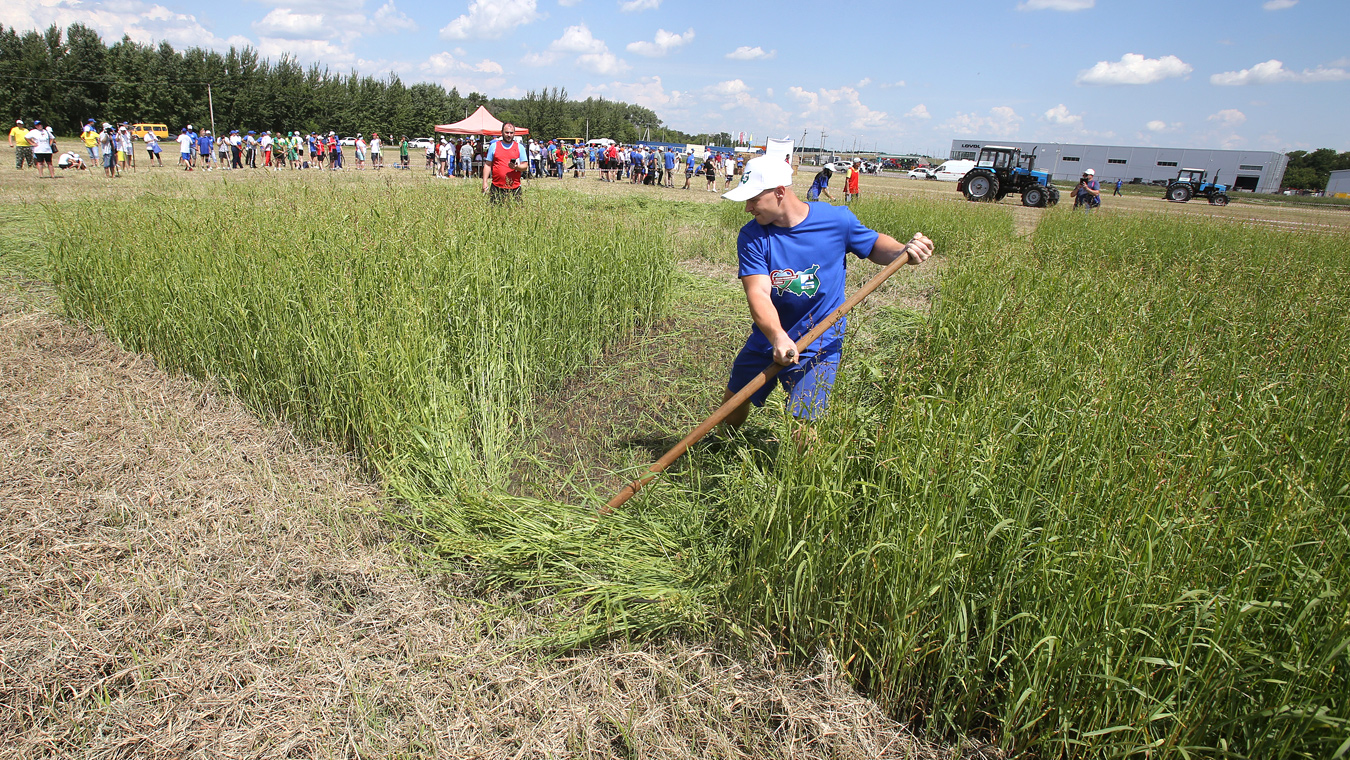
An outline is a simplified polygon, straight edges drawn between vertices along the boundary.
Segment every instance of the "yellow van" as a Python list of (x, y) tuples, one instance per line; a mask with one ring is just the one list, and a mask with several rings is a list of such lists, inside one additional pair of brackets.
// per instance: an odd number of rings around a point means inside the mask
[(166, 125), (158, 123), (136, 123), (131, 126), (131, 132), (135, 135), (139, 136), (148, 131), (154, 133), (159, 139), (168, 139), (170, 135)]

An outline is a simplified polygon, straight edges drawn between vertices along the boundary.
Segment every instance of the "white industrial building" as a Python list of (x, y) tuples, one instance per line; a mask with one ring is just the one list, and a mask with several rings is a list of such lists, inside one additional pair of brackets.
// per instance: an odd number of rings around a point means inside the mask
[(1350, 169), (1342, 170), (1332, 171), (1324, 194), (1328, 197), (1350, 196)]
[(1176, 178), (1179, 168), (1207, 169), (1209, 179), (1227, 185), (1234, 191), (1276, 193), (1280, 191), (1288, 159), (1282, 152), (1141, 147), (993, 140), (954, 139), (949, 159), (976, 159), (980, 149), (987, 144), (1020, 148), (1026, 154), (1036, 150), (1036, 168), (1051, 171), (1054, 180), (1076, 180), (1086, 168), (1092, 168), (1103, 185), (1117, 181), (1151, 183)]

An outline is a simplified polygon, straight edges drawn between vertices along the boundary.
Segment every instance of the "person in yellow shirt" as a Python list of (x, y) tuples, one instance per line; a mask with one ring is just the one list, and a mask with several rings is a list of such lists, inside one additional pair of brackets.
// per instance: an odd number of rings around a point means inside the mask
[(81, 137), (85, 145), (90, 158), (92, 165), (98, 165), (100, 157), (98, 143), (98, 138), (99, 132), (95, 129), (95, 119), (89, 119), (84, 126), (82, 132)]
[(22, 120), (16, 120), (16, 125), (9, 131), (9, 145), (15, 149), (16, 169), (21, 171), (26, 163), (29, 167), (33, 166), (33, 156), (31, 146), (27, 139), (28, 130)]

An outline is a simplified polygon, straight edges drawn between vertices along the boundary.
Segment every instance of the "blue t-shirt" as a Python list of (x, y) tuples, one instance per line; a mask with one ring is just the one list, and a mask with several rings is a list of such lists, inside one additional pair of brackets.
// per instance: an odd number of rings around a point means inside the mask
[[(845, 301), (846, 252), (864, 258), (869, 256), (879, 234), (864, 226), (848, 207), (808, 203), (808, 216), (792, 228), (760, 224), (752, 220), (743, 226), (738, 237), (739, 277), (761, 274), (769, 276), (772, 284), (771, 298), (783, 327), (794, 341), (804, 335)], [(847, 318), (842, 318), (807, 348), (813, 352), (843, 337)], [(772, 353), (772, 344), (756, 324), (747, 342), (747, 349)]]
[(204, 134), (199, 136), (197, 141), (200, 154), (208, 155), (212, 152), (213, 138), (209, 135)]
[(668, 149), (664, 154), (664, 164), (667, 171), (674, 169), (675, 163), (675, 156), (673, 152)]
[(691, 153), (686, 156), (686, 167), (687, 171), (694, 171), (697, 164), (697, 160), (694, 154)]
[(808, 196), (813, 196), (818, 197), (820, 191), (827, 188), (829, 183), (830, 178), (823, 171), (816, 175), (808, 192)]

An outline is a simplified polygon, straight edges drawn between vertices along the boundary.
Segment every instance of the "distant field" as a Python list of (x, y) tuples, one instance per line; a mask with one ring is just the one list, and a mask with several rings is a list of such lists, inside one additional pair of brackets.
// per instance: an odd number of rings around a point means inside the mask
[(532, 183), (522, 206), (492, 214), (471, 184), (430, 179), (425, 172), (185, 175), (167, 169), (116, 180), (84, 175), (44, 181), (0, 171), (0, 195), (41, 221), (21, 268), (56, 284), (65, 310), (172, 369), (217, 379), (259, 411), (354, 452), (415, 514), (406, 523), (439, 556), (495, 585), (536, 591), (558, 621), (539, 643), (574, 647), (613, 637), (716, 634), (774, 646), (803, 661), (827, 650), (855, 682), (899, 718), (940, 736), (977, 735), (1010, 751), (1049, 756), (1332, 757), (1350, 752), (1350, 521), (1350, 215), (1331, 209), (1169, 203), (1145, 196), (1107, 197), (1099, 214), (962, 201), (953, 184), (868, 176), (856, 212), (869, 225), (903, 238), (921, 230), (938, 242), (938, 257), (888, 284), (855, 323), (835, 401), (813, 447), (800, 451), (774, 399), (741, 436), (704, 445), (618, 515), (599, 519), (595, 506), (712, 409), (747, 320), (734, 277), (734, 235), (745, 214), (712, 194), (567, 179)]

